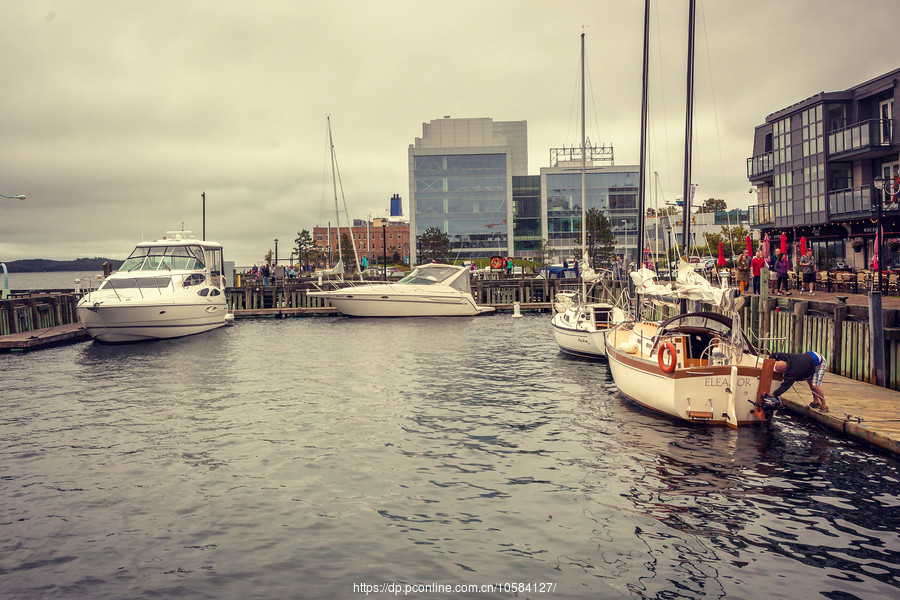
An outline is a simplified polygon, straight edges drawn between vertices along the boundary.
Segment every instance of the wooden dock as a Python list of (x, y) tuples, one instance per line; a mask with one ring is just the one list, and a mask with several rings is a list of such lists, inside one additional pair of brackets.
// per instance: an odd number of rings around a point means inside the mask
[(827, 373), (822, 384), (829, 412), (823, 413), (808, 406), (813, 400), (811, 391), (805, 382), (797, 382), (789, 391), (782, 395), (782, 400), (791, 412), (805, 416), (833, 430), (891, 453), (900, 457), (900, 392), (833, 374)]
[(90, 340), (89, 335), (82, 324), (78, 322), (8, 334), (0, 336), (0, 352), (23, 352), (83, 341)]

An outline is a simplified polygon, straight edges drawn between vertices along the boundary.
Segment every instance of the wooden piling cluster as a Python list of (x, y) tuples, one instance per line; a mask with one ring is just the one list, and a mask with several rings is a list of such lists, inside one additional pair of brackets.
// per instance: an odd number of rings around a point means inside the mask
[(80, 296), (74, 293), (33, 293), (35, 294), (20, 295), (0, 300), (0, 335), (6, 335), (76, 323), (77, 319), (75, 308)]

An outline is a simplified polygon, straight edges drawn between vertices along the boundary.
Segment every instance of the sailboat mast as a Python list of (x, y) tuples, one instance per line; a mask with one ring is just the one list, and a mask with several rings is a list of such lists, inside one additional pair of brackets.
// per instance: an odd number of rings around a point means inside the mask
[(683, 255), (689, 259), (690, 253), (690, 228), (691, 190), (692, 142), (692, 133), (694, 90), (694, 49), (695, 27), (695, 14), (696, 0), (690, 0), (689, 5), (687, 78), (685, 136), (684, 169), (683, 198)]
[(340, 217), (338, 201), (337, 185), (335, 165), (335, 153), (331, 129), (330, 122), (330, 115), (327, 115), (327, 121), (328, 133), (331, 162), (333, 185), (335, 209), (335, 214), (337, 221), (337, 231), (338, 253), (338, 261), (342, 260), (342, 252), (340, 230)]
[[(585, 120), (585, 35), (583, 32), (581, 35), (581, 210), (582, 214), (581, 223), (582, 239), (581, 243), (582, 253), (582, 262), (585, 262), (585, 258), (587, 254), (586, 217), (586, 143)], [(586, 303), (586, 283), (582, 276), (582, 298)], [(586, 268), (588, 264), (583, 264), (582, 269)]]
[(645, 0), (644, 17), (643, 59), (642, 68), (642, 92), (640, 138), (639, 177), (638, 189), (637, 240), (638, 263), (642, 265), (643, 259), (644, 235), (644, 228), (646, 207), (646, 177), (645, 173), (646, 159), (646, 149), (648, 105), (649, 41), (650, 7), (650, 0)]

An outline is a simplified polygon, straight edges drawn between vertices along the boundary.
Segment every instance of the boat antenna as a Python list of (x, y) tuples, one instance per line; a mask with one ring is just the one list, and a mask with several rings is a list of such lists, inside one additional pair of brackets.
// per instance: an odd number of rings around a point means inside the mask
[[(696, 0), (689, 0), (689, 11), (687, 61), (685, 134), (683, 197), (683, 254), (689, 261), (690, 253), (690, 218), (692, 189), (691, 182), (692, 148), (692, 131), (694, 91), (694, 51)], [(681, 314), (685, 314), (687, 310), (686, 300), (681, 301)]]

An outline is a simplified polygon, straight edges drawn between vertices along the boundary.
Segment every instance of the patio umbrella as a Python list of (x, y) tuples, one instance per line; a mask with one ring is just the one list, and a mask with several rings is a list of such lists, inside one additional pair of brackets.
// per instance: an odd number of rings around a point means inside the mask
[(787, 254), (787, 241), (786, 234), (782, 233), (780, 237), (780, 249), (783, 254)]
[(879, 251), (881, 243), (881, 238), (882, 230), (878, 230), (876, 233), (874, 245), (874, 251), (872, 263), (872, 269), (876, 271), (879, 270)]
[(746, 238), (747, 252), (748, 256), (753, 257), (752, 242), (751, 236), (748, 235)]
[(725, 260), (723, 247), (723, 243), (719, 241), (718, 248), (718, 259), (717, 263), (719, 267), (725, 266)]
[(762, 243), (762, 247), (764, 255), (768, 260), (770, 253), (770, 240), (768, 234), (766, 234), (763, 239)]
[(807, 241), (805, 237), (806, 236), (802, 236), (800, 240), (800, 249), (801, 255), (805, 255), (807, 250)]

